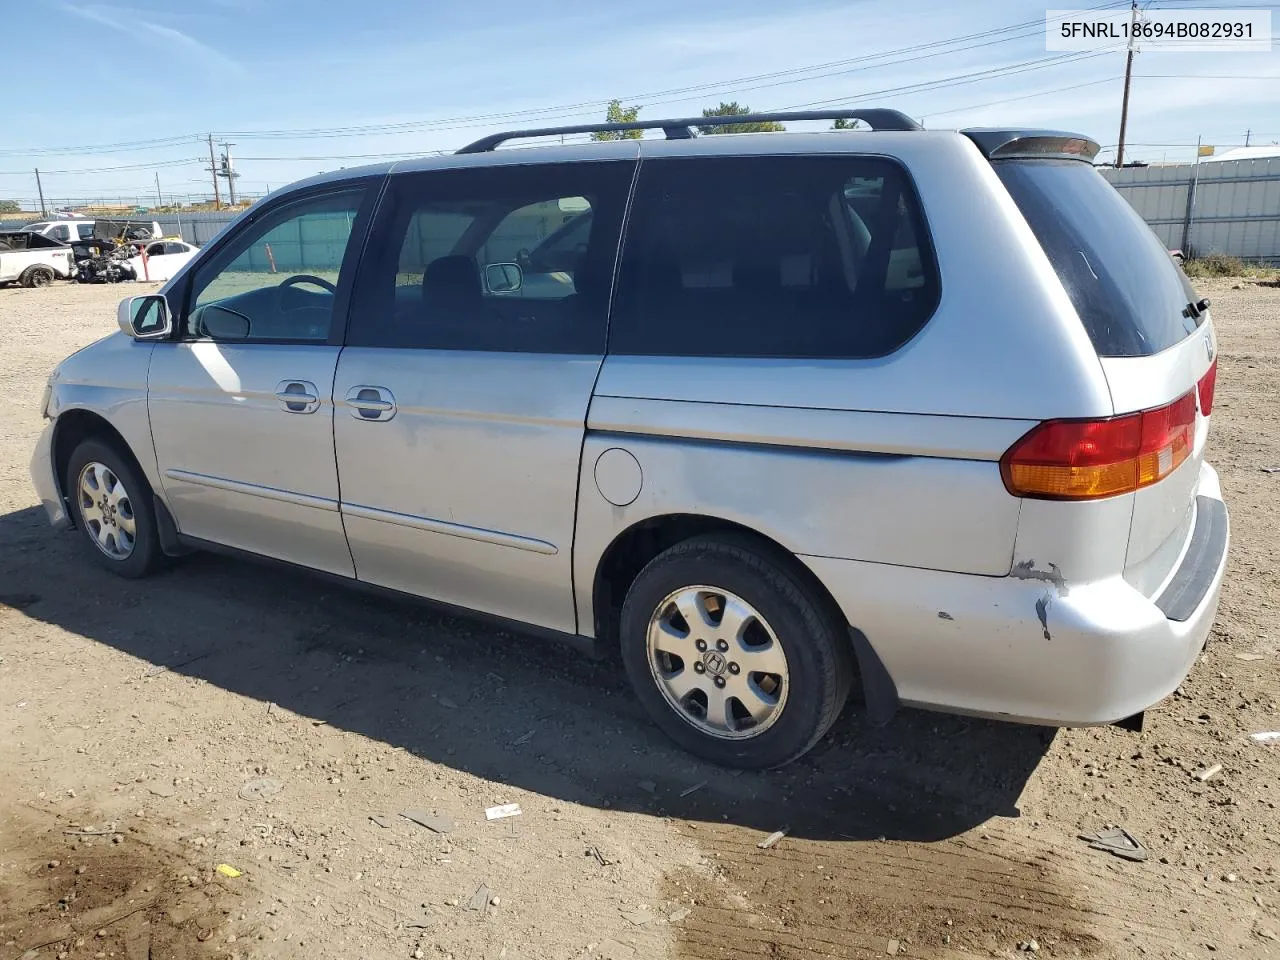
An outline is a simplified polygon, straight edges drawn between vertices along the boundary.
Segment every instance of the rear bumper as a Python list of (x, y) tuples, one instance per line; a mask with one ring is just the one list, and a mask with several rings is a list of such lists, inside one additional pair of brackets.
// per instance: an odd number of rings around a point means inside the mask
[(47, 422), (39, 436), (31, 462), (30, 469), (33, 484), (53, 526), (60, 529), (69, 527), (71, 523), (55, 476), (52, 449), (54, 426), (53, 422)]
[(883, 663), (903, 704), (1055, 726), (1107, 724), (1135, 714), (1166, 698), (1185, 678), (1201, 652), (1215, 616), (1228, 553), (1228, 517), (1212, 467), (1203, 467), (1195, 522), (1180, 566), (1156, 600), (1146, 597), (1119, 575), (1084, 584), (976, 576), (815, 557), (802, 558), (830, 590), (852, 625), (863, 633)]

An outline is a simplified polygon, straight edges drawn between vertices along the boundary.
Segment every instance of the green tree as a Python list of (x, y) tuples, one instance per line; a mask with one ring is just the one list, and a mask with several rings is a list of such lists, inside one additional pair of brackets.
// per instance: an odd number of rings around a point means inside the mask
[[(606, 122), (612, 123), (619, 122), (635, 122), (642, 107), (638, 105), (623, 107), (619, 99), (613, 99), (609, 104), (606, 113)], [(644, 133), (641, 129), (617, 131), (599, 131), (589, 134), (592, 141), (610, 141), (628, 139), (641, 139)]]
[(831, 130), (847, 130), (858, 129), (861, 125), (857, 119), (852, 119), (838, 118), (834, 120)]
[(21, 207), (18, 202), (11, 200), (0, 200), (0, 213), (8, 214), (21, 212)]
[[(716, 124), (698, 125), (699, 132), (708, 135), (759, 132), (777, 132), (785, 130), (785, 126), (781, 123), (773, 121), (730, 124)], [(717, 107), (703, 109), (702, 116), (706, 118), (739, 116), (748, 115), (753, 111), (746, 105), (740, 105), (735, 101), (730, 103), (721, 102)]]

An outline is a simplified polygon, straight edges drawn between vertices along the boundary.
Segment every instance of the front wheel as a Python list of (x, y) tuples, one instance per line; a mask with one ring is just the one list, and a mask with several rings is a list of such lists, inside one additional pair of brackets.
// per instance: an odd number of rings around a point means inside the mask
[(91, 438), (83, 441), (73, 451), (68, 464), (65, 483), (75, 522), (87, 550), (96, 562), (118, 575), (128, 578), (142, 578), (157, 569), (163, 561), (150, 487), (131, 460), (105, 441)]
[(621, 621), (622, 656), (633, 688), (656, 723), (682, 747), (710, 761), (729, 766), (756, 769), (780, 766), (806, 753), (829, 729), (846, 701), (852, 679), (852, 655), (844, 624), (799, 576), (763, 544), (732, 537), (699, 537), (673, 546), (651, 561), (633, 582), (624, 603)]

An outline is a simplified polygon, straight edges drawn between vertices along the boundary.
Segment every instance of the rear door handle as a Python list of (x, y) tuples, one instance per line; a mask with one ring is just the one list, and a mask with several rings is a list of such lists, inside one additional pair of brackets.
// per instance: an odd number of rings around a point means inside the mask
[(353, 417), (363, 421), (389, 421), (394, 417), (397, 409), (394, 397), (389, 390), (384, 387), (367, 385), (357, 385), (348, 390), (345, 400)]
[(295, 380), (283, 380), (277, 386), (275, 395), (285, 410), (290, 413), (305, 414), (314, 413), (319, 407), (320, 399), (316, 386), (309, 381)]

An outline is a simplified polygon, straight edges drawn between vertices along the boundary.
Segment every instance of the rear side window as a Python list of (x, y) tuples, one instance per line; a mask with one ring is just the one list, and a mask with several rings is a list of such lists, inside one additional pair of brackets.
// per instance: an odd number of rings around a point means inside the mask
[(529, 164), (403, 174), (393, 178), (379, 212), (373, 238), (364, 257), (347, 344), (354, 346), (505, 352), (601, 354), (605, 344), (609, 298), (626, 200), (636, 163), (605, 161), (568, 164)]
[(869, 157), (824, 156), (820, 157), (743, 157), (657, 160), (644, 163), (628, 229), (610, 337), (610, 352), (619, 354), (748, 357), (876, 357), (892, 352), (913, 336), (933, 313), (939, 298), (938, 274), (917, 198), (903, 169), (891, 161)]
[(1196, 297), (1190, 283), (1156, 236), (1136, 212), (1090, 165), (1074, 160), (1012, 160), (995, 162), (994, 168), (1028, 222), (1064, 286), (1100, 357), (1146, 357), (1175, 345), (1196, 329), (1204, 317), (1188, 318), (1183, 311)]

